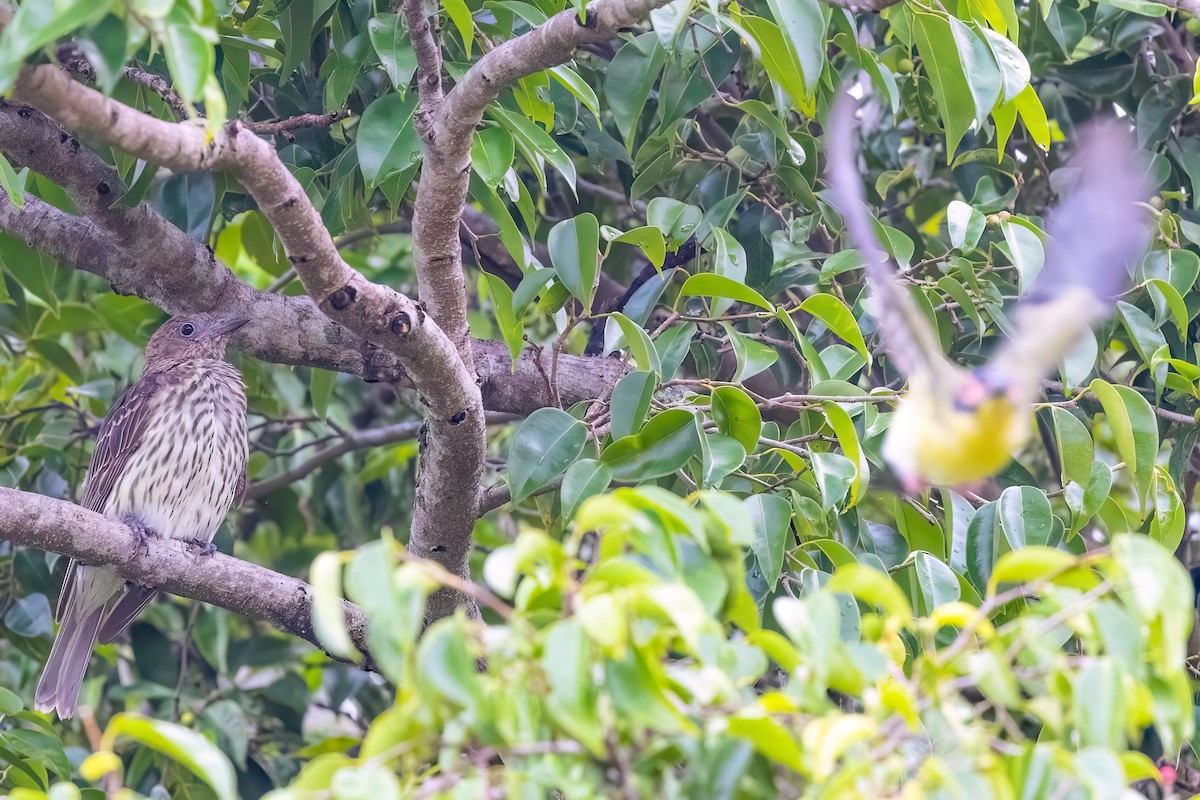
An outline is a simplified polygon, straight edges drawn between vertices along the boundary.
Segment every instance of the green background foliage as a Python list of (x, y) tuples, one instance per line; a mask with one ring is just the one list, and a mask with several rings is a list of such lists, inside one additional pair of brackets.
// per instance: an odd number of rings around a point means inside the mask
[[(318, 631), (337, 650), (341, 593), (369, 612), (376, 674), (332, 661), (303, 643), (221, 609), (165, 600), (144, 612), (127, 641), (98, 648), (83, 695), (99, 727), (51, 722), (27, 709), (52, 637), (52, 609), (65, 559), (0, 541), (0, 788), (18, 798), (93, 796), (118, 784), (147, 797), (547, 797), (552, 789), (573, 797), (1114, 797), (1193, 747), (1193, 706), (1183, 647), (1193, 620), (1193, 588), (1171, 551), (1185, 557), (1200, 380), (1197, 346), (1200, 142), (1192, 109), (1196, 55), (1190, 19), (1150, 0), (906, 2), (863, 15), (811, 0), (752, 0), (738, 5), (674, 0), (633, 31), (520, 81), (489, 108), (473, 144), (469, 204), (493, 220), (505, 259), (467, 249), (472, 333), (523, 348), (626, 359), (631, 370), (596, 403), (545, 409), (492, 429), (485, 485), (509, 484), (514, 500), (478, 521), (472, 574), (487, 594), (484, 626), (451, 617), (418, 636), (429, 573), (403, 558), (418, 453), (415, 439), (346, 453), (282, 488), (255, 494), (254, 485), (302, 464), (349, 432), (420, 418), (415, 395), (328, 372), (236, 359), (250, 389), (252, 499), (217, 537), (222, 550), (314, 582)], [(174, 119), (159, 94), (121, 76), (128, 62), (168, 77), (183, 100), (211, 126), (348, 110), (349, 117), (273, 139), (350, 263), (372, 280), (406, 290), (414, 285), (407, 223), (423, 146), (414, 126), (416, 58), (402, 16), (372, 0), (25, 1), (0, 41), (0, 88), (11, 89), (21, 64), (51, 58), (66, 36), (91, 60), (99, 88), (153, 115)], [(1005, 333), (1009, 308), (1043, 266), (1043, 216), (1074, 179), (1063, 164), (1081, 124), (1119, 109), (1150, 156), (1157, 235), (1110, 322), (1065, 362), (1037, 415), (1041, 436), (991, 484), (906, 498), (882, 466), (878, 450), (901, 381), (879, 347), (858, 253), (842, 246), (840, 222), (824, 199), (822, 121), (837, 88), (861, 75), (874, 103), (862, 133), (864, 175), (881, 237), (953, 359), (975, 365)], [(140, 368), (140, 351), (162, 312), (0, 235), (0, 484), (75, 499), (99, 419)], [(151, 204), (257, 289), (301, 293), (273, 230), (231, 175), (172, 175), (102, 147), (130, 189), (118, 202)], [(440, 13), (446, 75), (459, 78), (482, 53), (580, 2), (447, 0)], [(27, 193), (72, 211), (61, 187), (7, 161), (0, 179), (15, 204)], [(612, 298), (640, 281), (619, 309)]]

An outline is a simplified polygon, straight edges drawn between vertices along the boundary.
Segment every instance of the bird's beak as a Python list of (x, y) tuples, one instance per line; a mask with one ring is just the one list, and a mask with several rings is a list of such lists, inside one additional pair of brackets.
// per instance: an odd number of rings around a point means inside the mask
[(230, 319), (217, 325), (211, 329), (209, 335), (214, 337), (218, 337), (226, 335), (242, 327), (250, 321), (249, 318), (239, 318)]

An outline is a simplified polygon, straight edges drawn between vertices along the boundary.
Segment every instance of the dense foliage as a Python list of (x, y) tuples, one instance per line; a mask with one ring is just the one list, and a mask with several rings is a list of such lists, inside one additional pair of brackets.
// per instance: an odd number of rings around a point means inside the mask
[[(421, 418), (416, 394), (330, 372), (235, 358), (250, 388), (250, 498), (217, 539), (221, 550), (313, 581), (317, 630), (330, 652), (354, 658), (339, 612), (342, 593), (370, 613), (373, 672), (333, 660), (302, 642), (219, 608), (166, 600), (145, 611), (127, 641), (98, 648), (82, 698), (94, 715), (64, 725), (28, 709), (53, 634), (53, 606), (65, 559), (0, 541), (0, 788), (14, 797), (68, 797), (125, 787), (143, 796), (494, 797), (946, 797), (1118, 797), (1194, 746), (1193, 698), (1184, 662), (1195, 594), (1173, 551), (1185, 557), (1200, 381), (1197, 348), (1200, 140), (1191, 107), (1197, 56), (1187, 15), (1150, 0), (906, 2), (860, 15), (812, 0), (754, 0), (730, 5), (674, 0), (615, 41), (578, 51), (570, 63), (523, 78), (489, 108), (472, 146), (467, 278), (473, 335), (523, 349), (626, 359), (629, 373), (588, 402), (492, 421), (486, 486), (510, 486), (512, 499), (478, 521), (473, 572), (484, 624), (457, 615), (419, 633), (432, 571), (404, 557), (419, 447), (414, 424), (398, 440), (321, 455), (363, 431)], [(319, 123), (267, 129), (350, 263), (375, 282), (411, 289), (410, 205), (424, 147), (416, 131), (415, 55), (401, 13), (371, 0), (25, 0), (0, 39), (0, 88), (11, 89), (22, 63), (90, 61), (80, 79), (165, 120), (175, 111), (143, 75), (166, 76), (184, 105), (214, 131), (228, 118), (263, 124), (316, 113)], [(1041, 437), (990, 484), (911, 498), (899, 491), (877, 454), (901, 381), (881, 355), (857, 253), (840, 245), (841, 224), (822, 196), (822, 121), (838, 87), (857, 81), (872, 99), (862, 132), (864, 176), (884, 240), (953, 359), (975, 364), (1006, 331), (1006, 310), (1043, 266), (1042, 217), (1074, 178), (1064, 163), (1079, 126), (1100, 113), (1125, 116), (1152, 157), (1157, 235), (1111, 321), (1064, 364), (1038, 415)], [(0, 235), (0, 484), (75, 499), (98, 421), (140, 368), (140, 348), (164, 315), (152, 305)], [(230, 174), (173, 174), (84, 138), (122, 173), (121, 205), (148, 203), (212, 250), (242, 281), (272, 292), (302, 294), (270, 224)], [(484, 53), (581, 2), (445, 0), (438, 11), (446, 74), (456, 80)], [(7, 151), (0, 180), (14, 205), (27, 193), (72, 212), (64, 189)]]

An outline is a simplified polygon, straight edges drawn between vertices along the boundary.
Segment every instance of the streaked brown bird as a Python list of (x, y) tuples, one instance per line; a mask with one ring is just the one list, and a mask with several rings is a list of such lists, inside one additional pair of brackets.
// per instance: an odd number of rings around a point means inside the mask
[[(125, 523), (142, 536), (162, 536), (186, 541), (207, 550), (233, 502), (240, 503), (244, 493), (247, 457), (246, 396), (239, 371), (223, 358), (228, 336), (249, 320), (209, 314), (172, 318), (155, 332), (147, 345), (145, 365), (139, 379), (120, 396), (102, 424), (84, 485), (83, 506)], [(156, 589), (131, 584), (104, 568), (71, 562), (68, 567), (56, 615), (61, 625), (36, 691), (35, 704), (41, 712), (56, 709), (61, 719), (72, 717), (94, 643), (109, 643), (127, 629), (140, 611), (155, 597)]]

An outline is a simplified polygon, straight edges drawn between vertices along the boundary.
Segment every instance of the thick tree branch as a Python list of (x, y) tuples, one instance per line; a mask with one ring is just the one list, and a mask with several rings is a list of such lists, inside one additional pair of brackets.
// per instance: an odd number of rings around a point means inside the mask
[[(320, 216), (300, 184), (279, 159), (273, 147), (236, 121), (211, 138), (201, 124), (166, 122), (137, 111), (73, 80), (67, 72), (46, 65), (25, 70), (17, 81), (16, 94), (68, 128), (83, 131), (136, 156), (176, 171), (225, 170), (235, 174), (273, 226), (307, 293), (324, 314), (400, 360), (428, 408), (427, 431), (416, 494), (409, 548), (418, 557), (436, 560), (457, 576), (467, 577), (471, 535), (477, 514), (479, 485), (486, 445), (482, 399), (474, 374), (460, 358), (458, 349), (418, 303), (386, 286), (372, 283), (343, 261)], [(427, 614), (431, 618), (448, 615), (459, 605), (475, 606), (469, 598), (441, 589), (430, 598)]]
[[(114, 169), (40, 112), (26, 106), (0, 106), (0, 151), (63, 185), (94, 225), (35, 200), (18, 210), (0, 192), (0, 227), (65, 263), (92, 272), (108, 280), (119, 293), (140, 295), (171, 314), (230, 311), (253, 319), (234, 339), (235, 347), (264, 361), (318, 367), (343, 372), (368, 380), (414, 386), (396, 355), (368, 343), (322, 314), (307, 296), (284, 297), (254, 289), (238, 280), (208, 250), (143, 204), (134, 209), (112, 208), (96, 200), (99, 181), (107, 185), (109, 203), (126, 191)], [(505, 344), (478, 340), (474, 344), (485, 406), (490, 410), (525, 415), (551, 402), (545, 376), (550, 373), (548, 362), (538, 369), (537, 359), (523, 355), (514, 373)], [(615, 375), (612, 363), (560, 354), (556, 376), (562, 401), (568, 405), (598, 396)], [(49, 229), (51, 222), (70, 231), (61, 235)]]
[[(208, 556), (190, 553), (182, 543), (171, 539), (151, 539), (143, 543), (127, 526), (75, 504), (0, 486), (0, 539), (76, 558), (86, 564), (107, 566), (125, 579), (144, 586), (152, 586), (177, 595), (219, 606), (244, 616), (266, 621), (280, 630), (303, 639), (324, 650), (312, 627), (313, 590), (308, 583), (224, 554)], [(367, 655), (367, 618), (362, 609), (346, 601), (343, 605), (348, 632), (357, 649)]]
[(599, 0), (588, 6), (586, 22), (581, 22), (574, 8), (558, 14), (534, 30), (494, 48), (469, 69), (460, 83), (442, 98), (439, 56), (422, 55), (432, 38), (421, 0), (405, 0), (403, 5), (421, 72), (421, 109), (436, 116), (418, 114), (417, 125), (426, 146), (414, 208), (413, 233), (416, 267), (421, 295), (434, 317), (463, 353), (469, 346), (461, 245), (458, 235), (470, 177), (470, 150), (473, 134), (489, 104), (519, 78), (566, 62), (578, 46), (610, 39), (620, 30), (641, 20), (653, 9), (666, 4), (667, 0)]

